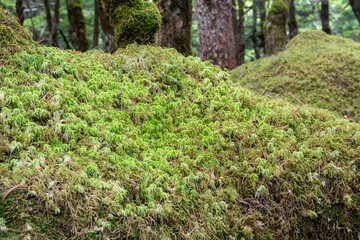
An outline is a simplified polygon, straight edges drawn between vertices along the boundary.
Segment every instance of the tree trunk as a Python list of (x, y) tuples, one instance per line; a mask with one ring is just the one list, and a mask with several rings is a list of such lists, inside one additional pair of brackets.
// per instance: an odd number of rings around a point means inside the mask
[(99, 34), (99, 16), (98, 11), (99, 13), (99, 6), (97, 5), (101, 4), (98, 0), (94, 0), (94, 24), (93, 29), (94, 27), (93, 34), (93, 40), (92, 47), (94, 48), (98, 46)]
[(192, 55), (191, 40), (192, 11), (192, 0), (154, 0), (158, 7), (162, 16), (162, 25), (156, 36), (156, 42), (160, 45), (164, 47), (174, 48), (178, 51), (186, 56)]
[(81, 0), (66, 0), (69, 21), (70, 25), (69, 36), (75, 50), (84, 52), (88, 50), (89, 48), (89, 44), (87, 39), (86, 30), (85, 18), (84, 17), (81, 4)]
[(296, 12), (294, 0), (290, 0), (289, 5), (289, 17), (288, 22), (290, 39), (294, 37), (298, 34), (298, 28), (296, 18)]
[(45, 11), (46, 13), (47, 27), (49, 32), (51, 32), (52, 26), (52, 20), (51, 13), (48, 0), (44, 0), (43, 2), (44, 2)]
[(195, 9), (198, 22), (199, 48), (199, 55), (202, 60), (212, 60), (212, 62), (224, 68), (233, 69), (236, 65), (236, 49), (235, 36), (233, 26), (233, 14), (234, 0), (228, 0), (220, 1), (216, 0), (197, 0)]
[(274, 0), (270, 9), (268, 13), (267, 19), (264, 25), (265, 43), (265, 54), (268, 55), (276, 54), (278, 52), (282, 50), (286, 43), (287, 39), (286, 28), (288, 11), (288, 7), (283, 0)]
[(331, 30), (329, 24), (329, 1), (327, 0), (321, 0), (321, 10), (320, 14), (322, 25), (322, 30), (328, 34), (331, 34)]
[(349, 3), (352, 8), (353, 11), (356, 17), (360, 24), (360, 0), (349, 0)]
[(266, 0), (258, 0), (257, 3), (259, 9), (260, 17), (260, 31), (261, 31), (259, 35), (260, 41), (260, 48), (262, 48), (265, 54), (265, 43), (264, 30), (264, 26), (266, 19), (266, 8), (265, 6)]
[(24, 20), (24, 16), (23, 12), (25, 8), (24, 9), (22, 0), (16, 0), (16, 15), (20, 24), (23, 25)]
[(60, 10), (60, 0), (55, 0), (54, 17), (52, 24), (51, 32), (50, 35), (49, 46), (53, 46), (58, 47), (58, 25), (60, 21), (59, 8)]
[(236, 27), (236, 32), (235, 34), (236, 38), (237, 52), (236, 57), (237, 61), (237, 65), (240, 65), (245, 63), (245, 37), (244, 18), (244, 0), (238, 0), (239, 10), (239, 20), (238, 22), (235, 14), (235, 21), (238, 23), (234, 26)]
[(115, 39), (114, 34), (115, 36), (114, 30), (110, 23), (109, 18), (106, 14), (102, 7), (101, 0), (96, 0), (97, 2), (99, 18), (101, 26), (102, 31), (102, 35), (103, 43), (104, 47), (103, 48), (105, 52), (115, 52), (117, 48), (116, 46)]
[(257, 11), (257, 0), (253, 0), (253, 6), (252, 8), (253, 12), (253, 16), (252, 33), (252, 38), (255, 54), (256, 59), (259, 59), (260, 57), (260, 52), (259, 47), (257, 41), (257, 20), (258, 16)]

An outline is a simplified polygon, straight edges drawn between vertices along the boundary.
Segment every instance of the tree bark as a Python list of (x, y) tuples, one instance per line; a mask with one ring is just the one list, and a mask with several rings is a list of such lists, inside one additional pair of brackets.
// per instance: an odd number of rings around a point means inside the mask
[(360, 24), (360, 0), (349, 0), (349, 3), (352, 8), (353, 11), (356, 17)]
[(24, 15), (23, 13), (25, 8), (23, 6), (23, 1), (21, 0), (16, 0), (16, 15), (20, 24), (23, 25), (24, 19)]
[(52, 26), (50, 35), (49, 46), (59, 47), (58, 46), (58, 27), (60, 20), (59, 10), (60, 8), (60, 0), (55, 0), (54, 17), (52, 24)]
[(195, 10), (198, 22), (199, 48), (199, 55), (202, 60), (212, 60), (212, 62), (224, 68), (233, 69), (236, 65), (236, 48), (233, 19), (233, 14), (234, 0), (225, 0), (221, 1), (215, 0), (197, 0)]
[(81, 0), (66, 0), (69, 21), (70, 25), (69, 36), (75, 50), (84, 52), (88, 50), (89, 48), (89, 44), (87, 38), (86, 31), (86, 27), (85, 20), (82, 9)]
[(245, 63), (245, 54), (246, 46), (245, 29), (244, 24), (245, 20), (244, 15), (244, 0), (238, 0), (239, 8), (239, 27), (238, 25), (239, 31), (239, 49), (238, 60), (238, 64), (240, 65)]
[(94, 48), (98, 46), (99, 36), (99, 13), (98, 15), (99, 9), (99, 4), (101, 5), (98, 0), (94, 0), (94, 24), (93, 29), (94, 27), (93, 34), (93, 40), (92, 47)]
[(115, 33), (114, 30), (110, 23), (109, 18), (103, 9), (101, 2), (101, 0), (96, 0), (98, 3), (98, 10), (99, 18), (101, 26), (102, 32), (103, 46), (104, 44), (103, 48), (105, 52), (111, 52), (111, 53), (116, 51), (117, 47), (116, 48), (115, 37), (114, 38)]
[(289, 5), (289, 17), (288, 21), (289, 31), (289, 35), (290, 39), (294, 37), (298, 34), (298, 28), (296, 18), (296, 12), (294, 0), (290, 0)]
[(49, 32), (51, 32), (52, 26), (52, 20), (51, 13), (48, 0), (44, 0), (43, 2), (44, 2), (45, 11), (46, 13), (47, 27)]
[(162, 16), (162, 25), (160, 29), (156, 35), (156, 42), (160, 45), (164, 47), (174, 48), (178, 51), (186, 56), (192, 55), (191, 40), (192, 11), (192, 0), (154, 0), (158, 7)]
[(257, 41), (257, 20), (258, 16), (257, 11), (258, 6), (257, 5), (257, 0), (253, 0), (253, 5), (252, 9), (253, 11), (253, 16), (252, 33), (252, 37), (251, 37), (253, 42), (254, 52), (255, 50), (255, 55), (256, 59), (258, 59), (262, 56), (260, 56), (260, 52), (259, 47)]
[(264, 26), (266, 19), (266, 8), (265, 6), (266, 0), (258, 0), (257, 3), (259, 11), (260, 17), (260, 31), (261, 31), (259, 35), (258, 35), (260, 39), (260, 43), (259, 47), (263, 49), (263, 50), (265, 54), (265, 41), (264, 30)]
[(329, 1), (327, 0), (321, 0), (321, 10), (320, 14), (322, 25), (322, 30), (328, 34), (331, 34), (331, 31), (329, 23)]

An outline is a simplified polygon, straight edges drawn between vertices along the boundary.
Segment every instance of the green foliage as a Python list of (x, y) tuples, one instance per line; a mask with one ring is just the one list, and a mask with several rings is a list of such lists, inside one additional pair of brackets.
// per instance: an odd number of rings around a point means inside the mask
[(335, 112), (340, 116), (345, 116), (356, 121), (360, 121), (360, 80), (360, 63), (358, 60), (360, 57), (360, 44), (350, 40), (334, 36), (330, 36), (318, 31), (309, 31), (294, 38), (287, 46), (286, 50), (275, 56), (261, 59), (252, 63), (246, 64), (232, 71), (231, 74), (236, 82), (260, 93), (280, 97), (295, 104), (306, 103)]
[(259, 96), (233, 83), (229, 76), (218, 67), (194, 57), (185, 57), (173, 50), (147, 46), (131, 45), (111, 55), (98, 51), (83, 53), (36, 46), (32, 51), (16, 53), (0, 63), (0, 199), (0, 227), (0, 237), (7, 239), (21, 238), (46, 239), (99, 239), (103, 238), (160, 239), (241, 239), (320, 238), (353, 239), (359, 235), (359, 209), (360, 197), (358, 192), (360, 148), (360, 125), (337, 117), (325, 111), (307, 106), (299, 107), (282, 101)]
[(103, 7), (110, 18), (111, 23), (114, 27), (115, 31), (115, 40), (118, 46), (123, 48), (129, 44), (136, 43), (142, 44), (154, 42), (156, 33), (161, 25), (161, 16), (157, 7), (154, 3), (141, 0), (124, 1), (106, 0), (102, 0)]

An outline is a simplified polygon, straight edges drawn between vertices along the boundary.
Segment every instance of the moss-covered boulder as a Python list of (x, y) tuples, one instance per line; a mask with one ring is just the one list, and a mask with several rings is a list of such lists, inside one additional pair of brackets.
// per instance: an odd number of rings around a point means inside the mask
[(218, 67), (194, 57), (186, 58), (174, 50), (146, 46), (132, 45), (111, 55), (98, 51), (82, 53), (38, 46), (31, 52), (18, 52), (0, 63), (0, 239), (30, 238), (35, 239), (299, 239), (355, 239), (359, 234), (360, 209), (359, 177), (360, 157), (360, 126), (322, 110), (306, 106), (297, 106), (267, 97), (261, 97), (233, 83), (229, 76)]
[(345, 116), (351, 120), (360, 121), (360, 44), (351, 40), (335, 36), (331, 36), (319, 31), (311, 31), (302, 34), (291, 40), (287, 46), (286, 50), (275, 56), (264, 58), (241, 66), (231, 72), (234, 82), (251, 89), (263, 95), (277, 96), (298, 105), (304, 105), (308, 104), (333, 111), (341, 117)]
[(264, 24), (265, 50), (265, 54), (268, 55), (276, 54), (278, 52), (282, 50), (286, 43), (287, 39), (286, 27), (287, 23), (288, 9), (288, 5), (282, 0), (273, 0), (270, 8), (267, 15), (267, 18)]
[(104, 9), (110, 18), (110, 21), (115, 30), (115, 40), (118, 47), (122, 48), (129, 44), (135, 43), (142, 44), (151, 43), (155, 41), (155, 35), (161, 25), (161, 15), (156, 5), (152, 2), (141, 0), (124, 0), (120, 1), (116, 0), (102, 0), (102, 4)]

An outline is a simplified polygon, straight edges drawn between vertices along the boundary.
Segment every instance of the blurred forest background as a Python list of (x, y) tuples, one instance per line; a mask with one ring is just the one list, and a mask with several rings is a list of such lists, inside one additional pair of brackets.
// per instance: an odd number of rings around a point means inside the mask
[[(163, 16), (162, 27), (157, 37), (157, 43), (163, 46), (174, 47), (185, 55), (198, 55), (204, 60), (211, 60), (216, 64), (231, 69), (245, 62), (251, 61), (264, 56), (274, 54), (277, 50), (270, 47), (266, 51), (265, 30), (271, 21), (281, 24), (281, 4), (286, 3), (287, 11), (282, 15), (286, 16), (286, 39), (280, 46), (285, 47), (286, 41), (299, 33), (309, 30), (322, 30), (330, 34), (342, 36), (360, 42), (360, 0), (251, 0), (229, 0), (225, 1), (187, 0), (157, 0), (156, 2)], [(49, 46), (54, 46), (64, 49), (73, 48), (80, 51), (85, 51), (89, 49), (100, 49), (110, 52), (115, 51), (114, 32), (101, 6), (100, 0), (0, 0), (0, 5), (18, 17), (19, 21), (32, 32), (34, 40)], [(164, 38), (179, 33), (180, 32), (185, 36), (180, 45), (175, 38)], [(275, 35), (283, 30), (275, 29)], [(180, 21), (181, 29), (176, 29)], [(190, 48), (186, 47), (188, 40)], [(177, 30), (177, 33), (170, 33)], [(212, 24), (217, 26), (207, 26)]]

